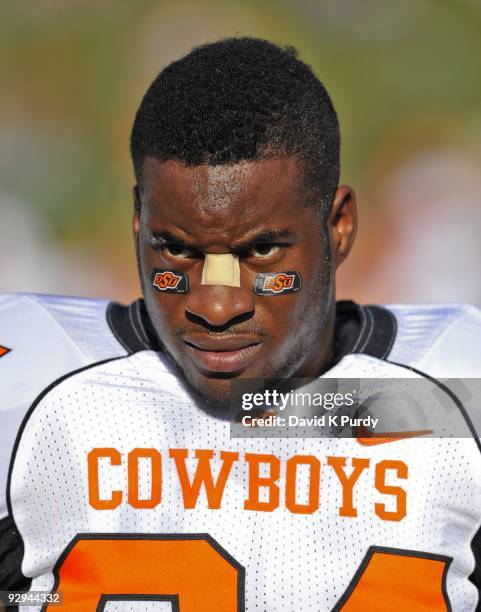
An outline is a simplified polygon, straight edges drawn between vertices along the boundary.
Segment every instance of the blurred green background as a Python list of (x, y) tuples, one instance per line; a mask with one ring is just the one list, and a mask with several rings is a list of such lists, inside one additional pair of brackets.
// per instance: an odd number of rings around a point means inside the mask
[(134, 113), (147, 86), (163, 67), (195, 45), (230, 35), (255, 35), (298, 47), (301, 58), (310, 63), (333, 97), (342, 129), (342, 181), (353, 185), (358, 192), (361, 221), (358, 243), (339, 275), (339, 294), (363, 301), (447, 300), (481, 302), (480, 264), (481, 253), (481, 0), (336, 0), (218, 1), (84, 0), (35, 0), (0, 3), (0, 289), (95, 295), (127, 300), (139, 295), (130, 230), (132, 174), (127, 144)]

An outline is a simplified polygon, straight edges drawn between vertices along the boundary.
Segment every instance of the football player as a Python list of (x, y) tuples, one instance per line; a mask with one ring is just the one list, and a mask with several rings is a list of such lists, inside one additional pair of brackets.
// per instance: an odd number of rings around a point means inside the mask
[[(151, 610), (191, 612), (369, 610), (475, 610), (478, 602), (481, 510), (481, 454), (475, 426), (462, 400), (439, 379), (480, 377), (481, 316), (477, 308), (460, 305), (367, 307), (335, 300), (335, 271), (350, 252), (357, 226), (355, 195), (350, 187), (339, 184), (339, 129), (335, 111), (325, 88), (295, 52), (258, 39), (236, 38), (201, 46), (163, 70), (150, 86), (137, 112), (130, 142), (135, 174), (133, 228), (143, 298), (126, 307), (105, 301), (33, 295), (6, 296), (0, 304), (1, 435), (0, 590), (28, 592), (38, 609), (50, 609), (61, 594), (64, 610)], [(402, 378), (432, 381), (467, 425), (466, 437), (426, 437), (423, 430), (400, 435), (337, 437), (233, 437), (228, 408), (233, 384), (253, 379)]]

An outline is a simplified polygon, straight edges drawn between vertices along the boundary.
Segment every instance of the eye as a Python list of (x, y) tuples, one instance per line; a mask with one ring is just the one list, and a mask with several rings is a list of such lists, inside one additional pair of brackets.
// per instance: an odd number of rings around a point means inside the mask
[(267, 259), (279, 253), (281, 247), (278, 245), (270, 243), (259, 243), (250, 248), (247, 253), (247, 257), (263, 258)]
[(182, 245), (174, 243), (168, 243), (160, 245), (160, 250), (165, 256), (177, 259), (185, 259), (195, 257), (195, 252), (194, 250)]

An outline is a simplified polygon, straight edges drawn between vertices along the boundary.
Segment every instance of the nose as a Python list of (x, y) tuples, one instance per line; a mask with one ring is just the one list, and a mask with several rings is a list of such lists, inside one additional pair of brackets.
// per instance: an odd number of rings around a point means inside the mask
[(201, 285), (188, 293), (185, 305), (187, 313), (201, 319), (210, 326), (217, 327), (222, 327), (227, 325), (240, 317), (244, 317), (254, 311), (254, 296), (253, 292), (246, 289), (222, 285)]

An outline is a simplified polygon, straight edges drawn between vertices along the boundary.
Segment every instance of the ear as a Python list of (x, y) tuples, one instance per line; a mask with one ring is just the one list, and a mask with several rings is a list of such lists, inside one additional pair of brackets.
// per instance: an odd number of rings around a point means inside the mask
[(332, 251), (336, 268), (343, 262), (348, 255), (352, 247), (357, 231), (357, 214), (356, 197), (354, 192), (348, 185), (342, 185), (337, 188), (334, 198), (328, 222)]
[(138, 185), (133, 186), (133, 212), (132, 227), (134, 236), (134, 240), (137, 245), (140, 223), (141, 202), (140, 195), (140, 191)]

